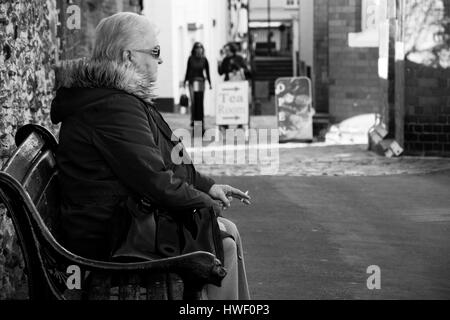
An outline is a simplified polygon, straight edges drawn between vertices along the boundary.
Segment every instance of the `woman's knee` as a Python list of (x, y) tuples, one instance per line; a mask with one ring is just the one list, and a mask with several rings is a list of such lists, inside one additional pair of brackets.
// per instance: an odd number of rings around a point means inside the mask
[(236, 243), (233, 239), (229, 238), (226, 238), (222, 240), (223, 244), (223, 245), (225, 260), (226, 265), (234, 264), (236, 260), (237, 256), (237, 247)]
[(239, 232), (236, 225), (231, 221), (227, 219), (220, 217), (217, 219), (222, 223), (224, 224), (227, 234), (228, 233), (234, 237), (236, 241), (239, 237)]

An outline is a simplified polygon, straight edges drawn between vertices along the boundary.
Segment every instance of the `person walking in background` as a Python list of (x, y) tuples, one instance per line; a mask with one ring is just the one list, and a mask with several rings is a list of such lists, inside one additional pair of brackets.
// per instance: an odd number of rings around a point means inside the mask
[(194, 122), (201, 121), (202, 123), (202, 135), (205, 131), (204, 120), (204, 101), (205, 81), (207, 80), (211, 90), (212, 88), (210, 74), (209, 63), (205, 55), (205, 51), (203, 46), (200, 42), (196, 42), (192, 48), (191, 55), (188, 60), (186, 74), (184, 84), (188, 83), (191, 100), (191, 127), (194, 128)]

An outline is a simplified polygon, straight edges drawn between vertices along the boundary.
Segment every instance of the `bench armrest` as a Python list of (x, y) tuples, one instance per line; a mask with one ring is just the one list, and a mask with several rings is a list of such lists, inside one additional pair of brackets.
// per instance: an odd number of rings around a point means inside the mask
[(155, 273), (159, 272), (179, 274), (184, 280), (193, 283), (197, 283), (202, 286), (209, 283), (220, 286), (221, 280), (226, 276), (226, 271), (216, 257), (210, 253), (206, 252), (196, 252), (170, 258), (165, 258), (151, 261), (126, 263), (96, 261), (74, 256), (68, 256), (69, 260), (81, 268), (90, 271), (102, 273), (117, 274), (115, 273), (125, 274), (123, 273), (143, 275), (150, 273)]

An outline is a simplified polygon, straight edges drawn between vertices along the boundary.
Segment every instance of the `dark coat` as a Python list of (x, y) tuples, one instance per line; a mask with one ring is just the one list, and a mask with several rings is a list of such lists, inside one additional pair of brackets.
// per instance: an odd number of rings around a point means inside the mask
[(113, 63), (82, 63), (63, 67), (57, 73), (60, 87), (52, 104), (51, 115), (54, 124), (61, 123), (58, 148), (56, 157), (62, 194), (61, 219), (64, 245), (70, 250), (85, 257), (108, 260), (121, 239), (126, 233), (130, 217), (126, 207), (126, 202), (129, 197), (146, 200), (156, 206), (173, 210), (215, 206), (216, 204), (207, 193), (215, 181), (197, 172), (193, 165), (185, 164), (176, 165), (172, 161), (171, 154), (173, 149), (179, 142), (173, 135), (171, 130), (160, 114), (151, 104), (151, 83), (147, 82), (144, 76), (133, 70), (127, 70)]
[(206, 74), (206, 79), (211, 86), (211, 81), (209, 63), (206, 57), (202, 57), (190, 56), (187, 63), (187, 66), (185, 78), (185, 82), (190, 81), (188, 82), (192, 82), (199, 79), (205, 80), (205, 72)]
[(247, 80), (251, 78), (251, 74), (247, 66), (245, 59), (241, 56), (237, 54), (233, 54), (235, 55), (229, 57), (225, 57), (222, 62), (218, 65), (218, 71), (219, 75), (225, 75), (225, 81), (229, 81), (230, 77), (229, 76), (230, 73), (243, 69), (246, 79)]

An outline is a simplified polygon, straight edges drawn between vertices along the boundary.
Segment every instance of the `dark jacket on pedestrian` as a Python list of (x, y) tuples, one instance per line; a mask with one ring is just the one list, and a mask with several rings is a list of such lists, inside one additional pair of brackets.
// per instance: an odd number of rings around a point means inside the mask
[(242, 56), (235, 54), (229, 57), (225, 57), (218, 67), (218, 71), (219, 75), (225, 75), (225, 81), (229, 81), (230, 79), (229, 75), (230, 73), (238, 71), (242, 69), (247, 80), (251, 78), (251, 74), (248, 68), (245, 60)]
[[(108, 260), (127, 231), (130, 218), (126, 206), (127, 198), (144, 199), (153, 205), (174, 211), (192, 208), (211, 207), (216, 204), (207, 193), (215, 181), (197, 172), (193, 165), (173, 163), (171, 153), (179, 142), (152, 102), (152, 85), (145, 75), (111, 62), (91, 62), (81, 61), (69, 65), (61, 66), (57, 71), (58, 90), (51, 109), (51, 117), (53, 124), (61, 123), (58, 148), (56, 156), (62, 197), (61, 218), (64, 245), (74, 253), (90, 258)], [(186, 157), (186, 150), (178, 148), (176, 152)]]
[[(211, 83), (209, 63), (206, 57), (199, 57), (193, 56), (191, 55), (188, 60), (186, 73), (185, 78), (185, 82), (190, 81), (188, 82), (192, 82), (195, 80), (200, 80), (198, 79), (204, 80), (206, 79), (211, 86)], [(205, 79), (205, 75), (206, 73), (206, 77)]]

